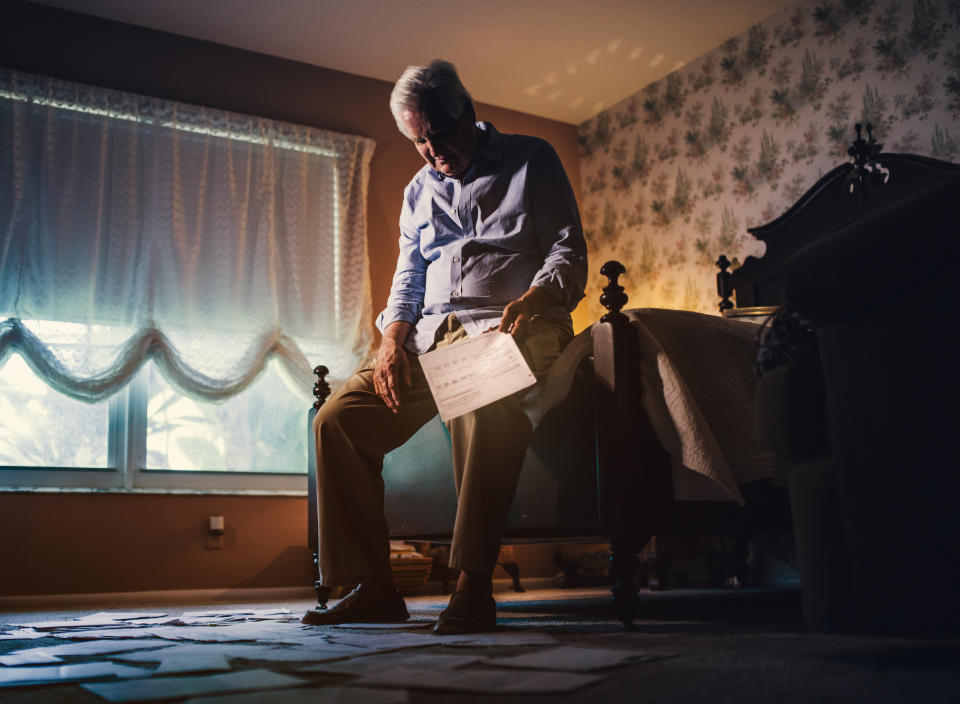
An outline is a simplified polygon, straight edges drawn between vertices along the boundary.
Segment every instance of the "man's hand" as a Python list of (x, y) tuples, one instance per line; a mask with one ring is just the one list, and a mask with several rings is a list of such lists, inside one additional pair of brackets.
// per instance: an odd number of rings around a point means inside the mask
[(374, 390), (392, 412), (397, 413), (400, 405), (400, 385), (401, 379), (408, 386), (412, 384), (409, 363), (403, 344), (412, 327), (409, 323), (398, 321), (388, 326), (385, 332), (378, 351), (373, 376)]
[(550, 295), (541, 287), (533, 286), (519, 298), (509, 303), (505, 308), (498, 331), (509, 333), (516, 339), (521, 340), (533, 318), (545, 312), (553, 301)]

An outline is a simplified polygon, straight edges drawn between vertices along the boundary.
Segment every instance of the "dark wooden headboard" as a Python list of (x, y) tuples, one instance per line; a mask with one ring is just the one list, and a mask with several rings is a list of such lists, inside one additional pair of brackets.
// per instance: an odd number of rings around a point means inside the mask
[(875, 142), (868, 126), (868, 138), (863, 140), (859, 123), (856, 127), (857, 138), (848, 150), (854, 161), (837, 166), (818, 181), (793, 205), (783, 214), (769, 223), (748, 229), (752, 235), (766, 244), (766, 253), (760, 258), (748, 256), (740, 268), (723, 275), (729, 263), (722, 255), (719, 262), (718, 292), (722, 299), (720, 306), (722, 312), (734, 306), (729, 297), (735, 292), (737, 308), (783, 305), (786, 301), (780, 277), (781, 264), (809, 244), (883, 208), (889, 207), (946, 177), (960, 175), (960, 165), (917, 155), (881, 153), (882, 145)]

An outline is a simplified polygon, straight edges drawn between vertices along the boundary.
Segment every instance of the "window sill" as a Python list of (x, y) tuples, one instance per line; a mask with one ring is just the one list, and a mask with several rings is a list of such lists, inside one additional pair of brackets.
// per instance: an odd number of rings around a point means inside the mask
[(199, 495), (212, 496), (216, 495), (233, 496), (296, 497), (307, 497), (307, 491), (303, 490), (234, 489), (201, 489), (179, 488), (111, 488), (83, 487), (8, 487), (0, 486), (0, 494), (95, 494), (99, 495), (108, 494), (133, 495), (185, 495), (194, 496)]

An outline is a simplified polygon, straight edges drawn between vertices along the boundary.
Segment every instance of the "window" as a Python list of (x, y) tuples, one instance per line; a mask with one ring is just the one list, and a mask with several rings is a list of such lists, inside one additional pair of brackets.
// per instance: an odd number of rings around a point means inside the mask
[(122, 487), (300, 489), (305, 486), (307, 408), (311, 402), (312, 365), (325, 363), (334, 379), (346, 377), (372, 340), (365, 230), (365, 186), (373, 143), (367, 139), (13, 72), (0, 69), (0, 321), (0, 485)]
[(87, 404), (60, 394), (35, 375), (24, 360), (18, 356), (11, 355), (0, 371), (0, 465), (30, 467), (55, 467), (73, 469), (105, 469), (111, 466), (109, 459), (109, 403)]
[(258, 379), (245, 390), (218, 403), (187, 396), (165, 379), (155, 363), (149, 362), (122, 390), (107, 400), (92, 404), (78, 401), (56, 391), (34, 373), (21, 356), (11, 355), (0, 369), (0, 464), (4, 469), (0, 485), (43, 486), (91, 486), (100, 488), (303, 489), (307, 457), (306, 404), (301, 391), (276, 362), (268, 363)]

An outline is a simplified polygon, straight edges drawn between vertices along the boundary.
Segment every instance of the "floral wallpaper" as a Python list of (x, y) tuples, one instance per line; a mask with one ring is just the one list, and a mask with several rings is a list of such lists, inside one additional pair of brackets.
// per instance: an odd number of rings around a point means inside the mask
[(854, 138), (853, 123), (871, 123), (884, 151), (916, 153), (950, 161), (960, 159), (960, 0), (810, 0), (793, 5), (580, 125), (583, 218), (592, 265), (588, 315), (595, 320), (603, 313), (597, 300), (602, 286), (598, 266), (608, 259), (619, 259), (629, 270), (623, 282), (630, 297), (629, 307), (665, 307), (717, 313), (714, 262), (722, 252), (737, 266), (748, 254), (762, 254), (762, 246), (746, 230), (776, 218), (825, 173), (849, 158), (845, 151)]

